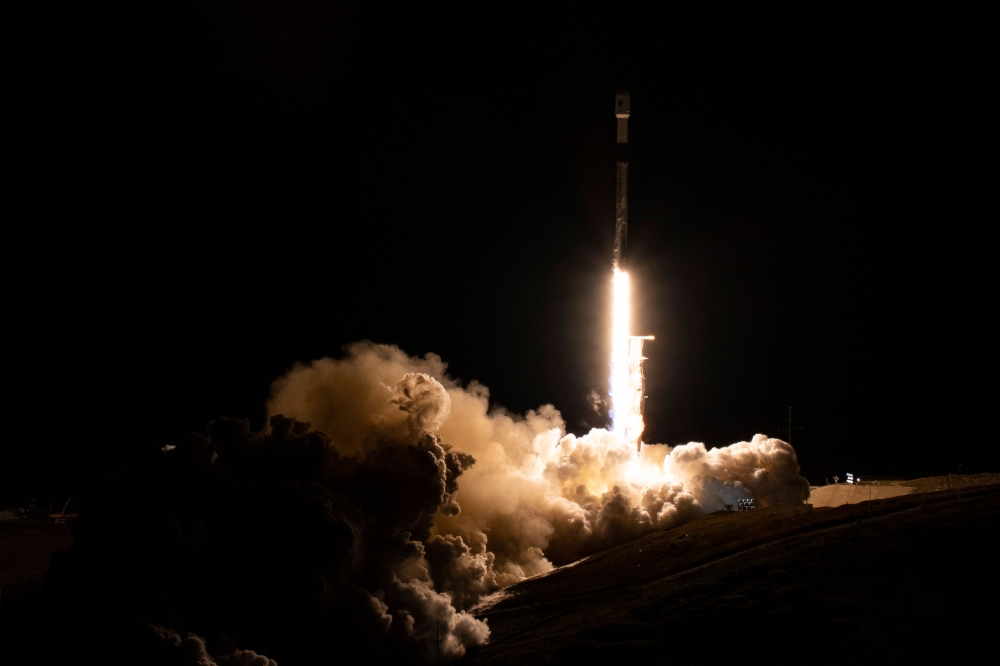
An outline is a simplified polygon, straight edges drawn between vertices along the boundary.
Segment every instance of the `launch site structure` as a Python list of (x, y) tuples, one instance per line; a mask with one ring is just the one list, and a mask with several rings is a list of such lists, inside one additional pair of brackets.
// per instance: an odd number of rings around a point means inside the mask
[[(628, 122), (630, 115), (630, 94), (626, 91), (619, 91), (615, 97), (615, 113), (617, 121), (617, 141), (619, 151), (616, 168), (616, 210), (613, 267), (615, 271), (623, 270), (627, 241), (628, 207), (628, 159), (627, 155), (628, 137)], [(629, 398), (627, 402), (628, 412), (625, 429), (625, 436), (636, 443), (637, 449), (641, 451), (641, 438), (644, 427), (645, 378), (643, 368), (643, 343), (647, 340), (653, 340), (654, 336), (640, 336), (628, 335), (628, 346)]]

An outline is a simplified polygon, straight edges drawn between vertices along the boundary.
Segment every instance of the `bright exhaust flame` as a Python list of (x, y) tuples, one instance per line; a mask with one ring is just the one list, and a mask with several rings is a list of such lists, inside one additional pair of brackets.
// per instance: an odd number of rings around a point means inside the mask
[(634, 336), (630, 334), (631, 325), (630, 282), (628, 274), (615, 267), (613, 282), (613, 303), (612, 344), (610, 390), (612, 427), (613, 432), (638, 447), (644, 428), (643, 414), (644, 388), (642, 345), (644, 340), (653, 339), (652, 336)]
[(630, 306), (630, 283), (628, 273), (615, 268), (613, 283), (613, 315), (610, 390), (612, 430), (615, 434), (624, 437), (629, 419), (630, 392), (629, 367), (628, 359), (629, 351), (629, 336), (631, 315)]

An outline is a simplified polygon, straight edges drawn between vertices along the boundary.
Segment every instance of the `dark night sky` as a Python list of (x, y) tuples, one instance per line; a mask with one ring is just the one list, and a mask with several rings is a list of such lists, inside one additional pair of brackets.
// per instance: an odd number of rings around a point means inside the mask
[(495, 402), (520, 412), (551, 401), (578, 433), (590, 422), (587, 394), (606, 383), (606, 320), (614, 203), (614, 91), (623, 84), (632, 90), (629, 263), (639, 292), (637, 331), (658, 336), (648, 348), (647, 441), (723, 445), (763, 432), (785, 438), (787, 405), (796, 408), (795, 448), (810, 480), (845, 471), (909, 475), (1000, 469), (992, 422), (989, 275), (994, 252), (983, 229), (994, 220), (995, 77), (977, 16), (853, 13), (644, 14), (606, 9), (583, 15), (514, 10), (375, 9), (362, 5), (258, 1), (97, 12), (78, 8), (26, 21), (16, 65), (16, 119), (8, 128), (17, 165), (4, 242), (8, 394), (2, 470), (5, 491), (66, 493), (222, 415), (246, 417), (259, 428), (270, 382), (296, 362), (339, 353), (343, 345), (361, 339), (397, 344), (411, 354), (438, 353), (458, 378), (486, 383)]

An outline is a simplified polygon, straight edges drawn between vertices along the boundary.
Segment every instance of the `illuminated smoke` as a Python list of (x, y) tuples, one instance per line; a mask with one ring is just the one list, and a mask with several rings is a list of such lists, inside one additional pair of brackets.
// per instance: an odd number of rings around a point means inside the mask
[(324, 359), (297, 367), (275, 382), (268, 410), (308, 421), (346, 451), (365, 450), (370, 431), (405, 430), (407, 404), (394, 403), (392, 387), (407, 376), (414, 385), (422, 385), (410, 373), (427, 375), (440, 382), (447, 395), (433, 393), (439, 407), (423, 406), (418, 414), (447, 414), (436, 434), (455, 451), (470, 454), (477, 462), (463, 472), (461, 487), (452, 498), (455, 508), (437, 513), (422, 559), (436, 590), (450, 596), (456, 609), (469, 609), (488, 593), (606, 547), (657, 530), (675, 526), (742, 498), (755, 497), (760, 505), (804, 502), (808, 497), (808, 482), (799, 475), (794, 450), (786, 443), (759, 434), (749, 441), (711, 450), (698, 442), (680, 446), (644, 445), (640, 452), (616, 424), (614, 431), (596, 429), (580, 437), (566, 433), (560, 413), (549, 404), (519, 416), (489, 405), (488, 389), (475, 381), (464, 387), (446, 375), (446, 367), (439, 357), (410, 358), (396, 347), (363, 343), (348, 346), (344, 360)]
[(74, 546), (65, 557), (54, 557), (45, 588), (51, 614), (37, 618), (36, 627), (66, 626), (67, 641), (27, 641), (59, 656), (43, 663), (71, 663), (69, 651), (98, 655), (108, 634), (129, 663), (267, 664), (305, 664), (328, 660), (349, 649), (375, 663), (424, 662), (452, 662), (489, 640), (489, 626), (468, 611), (494, 591), (618, 543), (678, 525), (752, 495), (761, 506), (803, 502), (809, 495), (790, 444), (761, 436), (727, 447), (643, 445), (641, 451), (619, 433), (598, 428), (582, 436), (567, 434), (559, 412), (548, 404), (521, 416), (490, 405), (487, 388), (475, 382), (464, 386), (447, 376), (445, 364), (434, 354), (414, 359), (393, 346), (358, 343), (347, 348), (345, 357), (299, 365), (273, 383), (267, 429), (255, 433), (244, 420), (220, 419), (210, 424), (207, 435), (193, 435), (157, 452), (146, 468), (112, 478), (104, 492), (93, 497), (74, 528)]
[[(89, 504), (74, 528), (74, 546), (64, 559), (54, 558), (46, 594), (55, 617), (74, 616), (71, 638), (45, 647), (56, 654), (41, 663), (71, 663), (58, 652), (76, 645), (87, 655), (108, 631), (117, 638), (123, 662), (223, 664), (309, 664), (335, 659), (346, 647), (379, 663), (449, 662), (488, 640), (489, 627), (466, 611), (473, 601), (496, 587), (491, 556), (469, 550), (466, 543), (434, 532), (434, 520), (460, 514), (456, 497), (461, 477), (476, 461), (470, 454), (450, 448), (434, 431), (448, 419), (451, 397), (445, 386), (423, 371), (436, 363), (411, 361), (396, 350), (372, 350), (347, 362), (325, 360), (307, 371), (319, 381), (301, 386), (304, 369), (291, 373), (288, 384), (300, 390), (299, 398), (321, 397), (312, 407), (322, 412), (337, 441), (293, 418), (274, 414), (263, 432), (254, 432), (246, 420), (222, 418), (210, 423), (207, 435), (194, 435), (161, 450), (143, 468), (113, 478)], [(58, 624), (45, 617), (35, 626)]]

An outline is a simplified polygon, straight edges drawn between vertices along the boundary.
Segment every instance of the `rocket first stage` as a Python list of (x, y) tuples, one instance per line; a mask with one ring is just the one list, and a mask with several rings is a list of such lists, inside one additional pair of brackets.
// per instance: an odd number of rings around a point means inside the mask
[(621, 144), (619, 158), (617, 162), (616, 213), (615, 235), (613, 261), (613, 268), (617, 270), (621, 268), (627, 244), (627, 189), (628, 164), (626, 151), (628, 142), (628, 121), (630, 114), (630, 96), (628, 92), (619, 92), (615, 98), (615, 113), (617, 120), (617, 143)]

